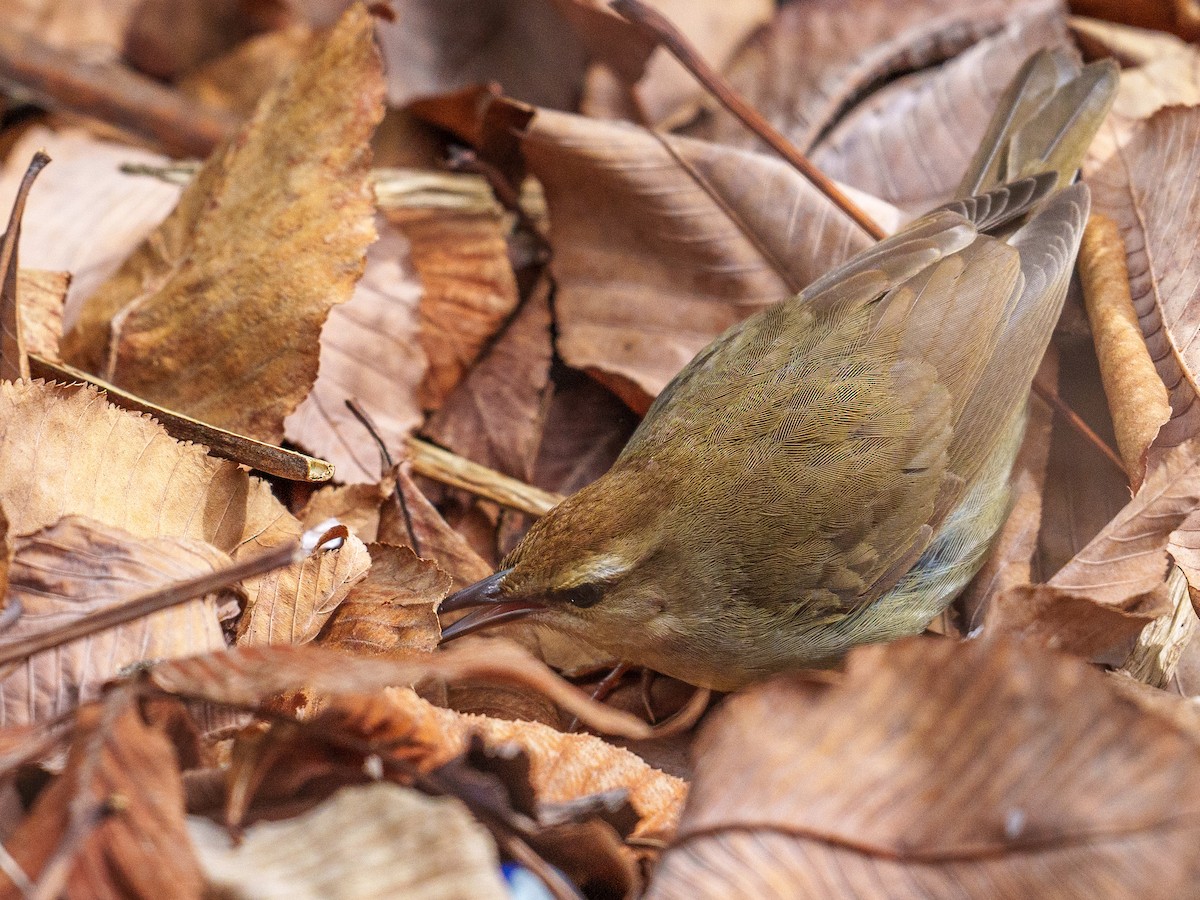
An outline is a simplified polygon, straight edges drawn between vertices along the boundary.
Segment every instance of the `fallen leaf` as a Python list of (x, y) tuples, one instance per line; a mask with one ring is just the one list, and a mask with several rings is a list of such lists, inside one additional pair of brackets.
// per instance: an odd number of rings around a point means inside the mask
[(1188, 40), (1200, 39), (1200, 13), (1193, 4), (1184, 0), (1143, 0), (1131, 3), (1126, 0), (1071, 0), (1071, 11), (1101, 19), (1110, 19), (1136, 27), (1172, 32)]
[(20, 242), (21, 222), (29, 191), (37, 175), (51, 160), (44, 152), (38, 151), (30, 160), (8, 220), (7, 230), (0, 238), (0, 378), (11, 380), (30, 379), (29, 361), (23, 335), (23, 314), (19, 304), (18, 287), (18, 273), (19, 263), (18, 246)]
[(1077, 661), (1005, 641), (961, 643), (921, 638), (851, 651), (844, 680), (827, 687), (800, 676), (781, 678), (730, 699), (703, 731), (696, 746), (697, 772), (675, 842), (654, 874), (647, 897), (721, 897), (745, 893), (784, 896), (961, 896), (1121, 896), (1174, 897), (1189, 890), (1200, 862), (1196, 840), (1197, 802), (1190, 787), (1200, 779), (1197, 737), (1117, 695), (1104, 676)]
[[(952, 57), (1019, 18), (1036, 18), (1052, 10), (1063, 16), (1057, 0), (987, 0), (966, 7), (951, 0), (921, 0), (899, 4), (878, 0), (849, 4), (833, 0), (811, 0), (800, 5), (784, 4), (769, 27), (751, 39), (725, 70), (731, 85), (803, 152), (810, 152), (848, 110), (868, 96), (871, 91), (909, 72), (929, 68)], [(749, 148), (761, 145), (731, 114), (716, 110), (711, 124), (699, 135), (724, 144)], [(979, 136), (962, 138), (963, 166), (975, 148), (995, 100), (991, 100), (979, 124)], [(1006, 84), (1002, 79), (992, 85), (997, 97)], [(1013, 72), (1028, 53), (1011, 60)]]
[[(90, 614), (120, 606), (137, 595), (210, 572), (229, 564), (228, 556), (207, 544), (193, 540), (136, 538), (125, 532), (82, 517), (68, 516), (52, 526), (16, 539), (5, 606), (19, 602), (22, 612), (14, 625), (0, 635), (0, 646), (62, 628)], [(211, 595), (31, 656), (0, 682), (0, 726), (46, 721), (98, 696), (102, 683), (136, 664), (222, 649), (226, 646), (218, 618), (216, 597)]]
[(49, 359), (57, 359), (59, 355), (59, 343), (62, 333), (63, 307), (71, 279), (68, 273), (39, 270), (21, 269), (18, 273), (17, 291), (22, 319), (22, 334), (27, 352), (37, 354)]
[(188, 831), (210, 889), (224, 896), (267, 896), (363, 898), (396, 897), (430, 900), (453, 897), (502, 899), (509, 896), (501, 878), (496, 849), (488, 833), (472, 818), (465, 807), (455, 799), (427, 797), (412, 789), (385, 783), (343, 788), (316, 808), (281, 822), (264, 822), (247, 827), (235, 843), (224, 829), (196, 816), (188, 820)]
[[(146, 723), (129, 692), (119, 692), (101, 704), (88, 704), (77, 712), (75, 734), (66, 767), (38, 797), (30, 813), (4, 846), (29, 878), (49, 877), (62, 887), (50, 893), (69, 897), (196, 898), (202, 897), (202, 876), (186, 832), (183, 787), (172, 744), (161, 730)], [(55, 864), (66, 864), (65, 872)]]
[(390, 478), (383, 482), (374, 484), (327, 485), (315, 491), (298, 515), (305, 528), (311, 528), (324, 521), (333, 518), (345, 525), (361, 540), (368, 544), (377, 540), (380, 517), (380, 508), (390, 495)]
[[(181, 92), (194, 98), (207, 108), (228, 110), (246, 116), (252, 114), (261, 97), (293, 67), (299, 62), (310, 48), (314, 38), (312, 30), (304, 25), (297, 25), (253, 36), (187, 72), (177, 85)], [(162, 7), (171, 7), (171, 0), (156, 5)]]
[(424, 432), (434, 442), (468, 459), (524, 481), (529, 481), (543, 428), (552, 354), (549, 285), (544, 284), (522, 305), (521, 309), (487, 352), (426, 425)]
[(1064, 19), (1058, 4), (1017, 5), (1009, 22), (940, 65), (904, 75), (866, 97), (843, 116), (812, 149), (811, 158), (824, 174), (896, 205), (909, 216), (917, 216), (952, 199), (995, 110), (1001, 94), (1025, 59), (1038, 50), (1069, 47)]
[(117, 58), (124, 44), (126, 30), (142, 0), (8, 0), (2, 5), (6, 29), (37, 34), (42, 42), (58, 48), (73, 48), (90, 51), (96, 57), (113, 59)]
[(559, 353), (568, 364), (594, 374), (633, 407), (642, 411), (671, 377), (717, 334), (756, 310), (794, 294), (819, 275), (869, 244), (871, 240), (798, 173), (776, 159), (616, 123), (539, 110), (520, 142), (530, 171), (543, 183), (549, 209)]
[(491, 339), (517, 308), (519, 297), (505, 237), (504, 220), (498, 205), (493, 201), (478, 209), (418, 205), (415, 197), (402, 207), (390, 207), (386, 215), (390, 223), (402, 232), (410, 243), (412, 264), (422, 288), (420, 303), (420, 340), (431, 364), (421, 391), (421, 401), (426, 409), (440, 408), (447, 395), (459, 384)]
[(449, 591), (453, 579), (432, 562), (418, 558), (410, 548), (383, 544), (372, 544), (367, 547), (372, 559), (371, 567), (364, 580), (352, 587), (346, 598), (335, 610), (316, 641), (321, 644), (360, 653), (385, 653), (399, 650), (432, 652), (438, 645), (440, 634), (436, 607)]
[(1139, 327), (1138, 318), (1131, 301), (1125, 247), (1116, 224), (1103, 214), (1093, 214), (1085, 228), (1079, 256), (1079, 268), (1084, 297), (1119, 449), (1134, 492), (1140, 487), (1146, 475), (1147, 454), (1161, 427), (1172, 417), (1168, 394), (1155, 369)]
[(179, 198), (179, 189), (156, 178), (141, 177), (121, 172), (122, 164), (162, 166), (170, 161), (165, 157), (120, 144), (99, 140), (80, 130), (53, 131), (39, 126), (28, 131), (11, 151), (0, 177), (0, 208), (9, 208), (29, 157), (42, 147), (55, 162), (39, 178), (37, 191), (32, 194), (23, 221), (22, 259), (24, 268), (71, 272), (72, 278), (65, 315), (65, 324), (71, 327), (78, 315), (80, 304), (119, 267), (132, 250), (166, 217)]
[(497, 748), (515, 744), (528, 754), (531, 766), (530, 777), (539, 804), (567, 803), (614, 789), (626, 790), (639, 819), (633, 836), (653, 840), (668, 840), (675, 829), (687, 790), (686, 782), (652, 768), (631, 751), (612, 745), (592, 735), (565, 733), (539, 723), (465, 714), (431, 705), (409, 690), (387, 690), (387, 701), (423, 736), (438, 735), (437, 745), (422, 765), (435, 766), (444, 764), (465, 751), (473, 734), (481, 736), (486, 746)]
[(287, 438), (335, 464), (338, 480), (349, 483), (378, 482), (382, 472), (379, 449), (371, 435), (345, 405), (346, 399), (354, 399), (369, 416), (394, 459), (402, 456), (407, 436), (420, 424), (422, 417), (417, 392), (427, 369), (427, 359), (419, 341), (417, 305), (422, 290), (412, 270), (405, 239), (393, 228), (384, 228), (381, 238), (368, 250), (366, 270), (348, 303), (333, 308), (320, 335), (320, 370), (311, 392), (283, 424)]
[(369, 137), (382, 115), (382, 78), (369, 12), (355, 4), (306, 61), (263, 100), (251, 121), (231, 142), (217, 150), (185, 190), (175, 211), (90, 299), (62, 345), (68, 360), (156, 403), (246, 436), (277, 443), (283, 433), (283, 420), (307, 394), (316, 376), (319, 331), (331, 307), (348, 299), (362, 271), (365, 249), (375, 238), (369, 170)]

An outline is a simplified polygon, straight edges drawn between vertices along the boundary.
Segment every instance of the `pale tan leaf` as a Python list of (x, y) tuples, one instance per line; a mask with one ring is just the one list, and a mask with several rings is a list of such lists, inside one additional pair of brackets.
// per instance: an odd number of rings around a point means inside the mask
[(912, 639), (851, 652), (845, 679), (830, 687), (798, 677), (779, 679), (731, 699), (705, 728), (696, 747), (697, 772), (678, 835), (659, 865), (647, 896), (652, 898), (752, 896), (961, 897), (1174, 897), (1191, 892), (1199, 868), (1200, 756), (1195, 735), (1119, 696), (1103, 676), (1083, 663), (1008, 642)]
[(1187, 47), (1186, 43), (1176, 36), (1157, 30), (1137, 27), (1087, 16), (1074, 15), (1069, 18), (1069, 27), (1089, 59), (1113, 55), (1123, 67), (1140, 66), (1157, 59), (1176, 54)]
[(402, 456), (406, 438), (422, 419), (417, 393), (428, 364), (420, 342), (417, 306), (422, 289), (413, 272), (405, 239), (394, 228), (384, 227), (380, 239), (368, 250), (366, 270), (348, 303), (333, 308), (320, 335), (320, 370), (311, 392), (284, 423), (287, 438), (335, 464), (338, 479), (347, 483), (370, 483), (381, 477), (380, 453), (374, 439), (344, 404), (352, 398), (368, 413), (393, 458)]
[(472, 734), (480, 735), (487, 746), (498, 747), (515, 744), (528, 754), (531, 764), (530, 779), (540, 803), (566, 803), (609, 790), (620, 789), (628, 791), (629, 799), (640, 818), (634, 837), (665, 840), (673, 834), (688, 789), (684, 781), (650, 767), (633, 752), (608, 743), (593, 735), (565, 733), (539, 723), (465, 714), (431, 705), (409, 690), (389, 690), (386, 697), (425, 738), (437, 733), (438, 744), (424, 764), (434, 766), (446, 763), (466, 750)]
[(1085, 229), (1079, 255), (1079, 267), (1084, 297), (1119, 449), (1133, 490), (1140, 488), (1146, 473), (1146, 456), (1160, 429), (1171, 417), (1169, 397), (1150, 357), (1131, 301), (1125, 247), (1116, 224), (1103, 214), (1092, 214)]
[[(210, 545), (193, 540), (136, 538), (128, 533), (82, 517), (69, 516), (50, 527), (16, 539), (6, 604), (21, 603), (22, 613), (15, 625), (0, 635), (0, 645), (60, 629), (89, 614), (117, 607), (139, 594), (217, 570), (230, 562), (226, 555)], [(134, 664), (196, 654), (226, 647), (217, 614), (217, 597), (208, 596), (96, 634), (30, 657), (0, 683), (0, 726), (48, 720), (98, 695), (101, 684)]]
[[(901, 75), (938, 64), (1019, 18), (1039, 16), (1062, 8), (1056, 0), (984, 0), (968, 6), (948, 0), (920, 0), (900, 4), (878, 0), (850, 4), (836, 0), (811, 0), (802, 4), (783, 4), (770, 27), (755, 36), (725, 71), (734, 87), (805, 153), (809, 151), (837, 119), (872, 90)], [(702, 136), (733, 146), (756, 147), (759, 141), (729, 114), (719, 110)], [(976, 144), (968, 139), (965, 152), (969, 158)], [(1001, 91), (1005, 82), (1001, 79), (992, 89)], [(1013, 60), (1014, 68), (1024, 60)]]
[(283, 435), (283, 420), (309, 391), (317, 372), (317, 338), (330, 308), (348, 299), (362, 271), (365, 251), (374, 238), (372, 194), (368, 178), (369, 138), (382, 114), (383, 82), (370, 13), (356, 4), (298, 68), (263, 100), (251, 121), (231, 142), (217, 150), (185, 190), (174, 213), (90, 300), (63, 345), (66, 358), (147, 399), (223, 428), (273, 443)]
[(6, 29), (37, 34), (40, 40), (54, 47), (78, 49), (92, 54), (93, 59), (105, 58), (116, 59), (122, 50), (126, 30), (142, 0), (5, 0), (3, 11)]
[(119, 169), (124, 164), (165, 165), (169, 159), (116, 143), (101, 141), (80, 130), (56, 132), (40, 127), (29, 130), (11, 151), (0, 177), (0, 208), (8, 208), (30, 155), (43, 147), (55, 162), (40, 176), (37, 189), (31, 196), (23, 222), (22, 260), (24, 268), (71, 272), (72, 277), (64, 323), (69, 327), (78, 315), (80, 303), (116, 270), (142, 239), (166, 217), (180, 196), (177, 188), (157, 179), (124, 174)]
[[(147, 724), (129, 693), (124, 691), (100, 704), (90, 704), (80, 709), (75, 720), (75, 734), (65, 769), (40, 793), (28, 817), (5, 843), (5, 849), (31, 879), (44, 875), (63, 886), (50, 894), (75, 899), (103, 897), (200, 899), (203, 879), (186, 833), (183, 785), (175, 750), (162, 728)], [(64, 843), (66, 871), (50, 872), (47, 864)]]
[(371, 564), (370, 555), (362, 541), (351, 534), (340, 549), (307, 557), (300, 564), (248, 579), (243, 583), (249, 598), (244, 612), (238, 624), (237, 641), (238, 645), (273, 644), (303, 644), (314, 639), (353, 586), (365, 577)]
[(361, 540), (368, 544), (377, 540), (381, 506), (390, 494), (390, 478), (381, 483), (373, 484), (328, 485), (316, 490), (298, 516), (305, 528), (311, 528), (331, 518), (336, 519), (347, 527)]
[(367, 546), (373, 562), (365, 578), (351, 589), (346, 598), (337, 608), (318, 638), (318, 643), (355, 652), (433, 651), (441, 638), (436, 608), (451, 588), (452, 579), (433, 562), (418, 558), (410, 548), (376, 543)]
[(414, 900), (447, 900), (451, 898), (507, 898), (494, 844), (488, 834), (456, 799), (428, 797), (412, 789), (385, 782), (371, 785), (343, 788), (313, 810), (283, 821), (258, 823), (244, 830), (236, 843), (224, 829), (196, 816), (188, 820), (188, 830), (210, 889), (227, 898), (361, 898), (402, 897)]
[(777, 159), (622, 125), (540, 110), (527, 129), (521, 144), (531, 172), (543, 182), (549, 207), (560, 355), (572, 366), (593, 372), (630, 404), (642, 410), (671, 377), (718, 333), (756, 310), (795, 293), (820, 274), (869, 244), (871, 240), (798, 173)]
[(448, 394), (459, 384), (486, 345), (516, 309), (519, 296), (505, 238), (504, 219), (497, 204), (478, 210), (415, 205), (415, 198), (403, 207), (389, 209), (386, 218), (408, 238), (412, 263), (423, 291), (420, 301), (420, 341), (431, 363), (421, 391), (421, 403), (430, 410), (440, 407)]
[(59, 341), (62, 334), (63, 306), (71, 280), (69, 273), (22, 269), (18, 273), (18, 292), (22, 322), (22, 333), (27, 351), (51, 359), (57, 359), (59, 355)]
[(1060, 8), (1049, 3), (1022, 9), (1000, 29), (939, 66), (910, 73), (875, 92), (854, 107), (812, 148), (811, 159), (826, 174), (898, 206), (912, 217), (950, 200), (975, 152), (1004, 89), (1026, 58), (1039, 49), (1065, 47), (1069, 44)]

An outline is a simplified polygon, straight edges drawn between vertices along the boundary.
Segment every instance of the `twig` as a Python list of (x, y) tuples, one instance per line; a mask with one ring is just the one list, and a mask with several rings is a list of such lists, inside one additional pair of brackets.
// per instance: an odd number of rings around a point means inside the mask
[(882, 240), (888, 234), (848, 197), (783, 135), (730, 86), (727, 81), (706, 62), (690, 42), (665, 16), (638, 0), (612, 0), (610, 7), (653, 38), (689, 71), (697, 81), (750, 130), (759, 137), (875, 240)]
[[(395, 463), (371, 417), (354, 399), (349, 398), (344, 401), (349, 410), (368, 432), (377, 445), (384, 470), (389, 471), (394, 468)], [(393, 498), (401, 512), (410, 541), (410, 547), (418, 557), (423, 556), (406, 499), (398, 481), (393, 488)]]
[(234, 117), (202, 105), (118, 63), (85, 61), (72, 53), (50, 47), (30, 35), (4, 26), (0, 31), (0, 81), (17, 86), (30, 94), (41, 104), (109, 123), (134, 134), (152, 139), (172, 154), (204, 157), (236, 129), (238, 122)]
[(1091, 444), (1124, 475), (1128, 477), (1124, 464), (1114, 449), (1102, 438), (1052, 389), (1041, 383), (1035, 378), (1032, 384), (1033, 393), (1049, 405), (1055, 411), (1063, 416), (1069, 426), (1075, 430)]
[(50, 161), (50, 157), (39, 149), (33, 156), (19, 186), (12, 208), (7, 228), (0, 241), (0, 306), (3, 318), (0, 322), (0, 380), (30, 379), (29, 362), (22, 336), (22, 321), (17, 288), (18, 268), (18, 249), (23, 215), (29, 191), (38, 174)]
[(444, 484), (465, 490), (509, 508), (537, 516), (542, 516), (564, 499), (562, 495), (542, 490), (473, 462), (418, 438), (410, 438), (408, 445), (414, 472)]
[(0, 667), (26, 659), (35, 654), (183, 603), (227, 587), (249, 577), (262, 574), (300, 561), (310, 552), (333, 538), (344, 537), (344, 525), (330, 531), (319, 525), (294, 542), (285, 543), (262, 554), (214, 572), (145, 593), (119, 606), (94, 613), (60, 628), (27, 637), (0, 647)]

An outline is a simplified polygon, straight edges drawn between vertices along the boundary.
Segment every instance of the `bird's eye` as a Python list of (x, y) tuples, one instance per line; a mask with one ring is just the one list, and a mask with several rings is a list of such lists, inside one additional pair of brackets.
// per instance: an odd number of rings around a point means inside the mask
[(567, 602), (579, 608), (587, 608), (593, 606), (602, 599), (604, 592), (604, 587), (601, 583), (591, 582), (561, 589), (554, 592), (554, 596)]

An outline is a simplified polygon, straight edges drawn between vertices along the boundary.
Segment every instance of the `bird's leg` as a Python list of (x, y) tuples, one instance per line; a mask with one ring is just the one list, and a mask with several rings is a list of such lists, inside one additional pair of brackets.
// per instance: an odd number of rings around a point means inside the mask
[(649, 668), (643, 668), (641, 678), (641, 696), (644, 709), (647, 715), (648, 722), (652, 725), (657, 724), (657, 717), (654, 712), (651, 694), (651, 688), (657, 673)]
[[(632, 668), (631, 664), (622, 662), (617, 664), (597, 685), (591, 695), (593, 701), (602, 703), (613, 691), (627, 672)], [(575, 717), (567, 728), (567, 732), (575, 732), (580, 724), (579, 718)]]

